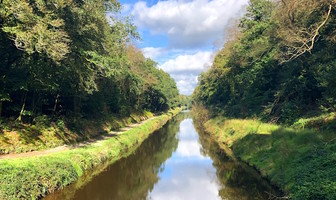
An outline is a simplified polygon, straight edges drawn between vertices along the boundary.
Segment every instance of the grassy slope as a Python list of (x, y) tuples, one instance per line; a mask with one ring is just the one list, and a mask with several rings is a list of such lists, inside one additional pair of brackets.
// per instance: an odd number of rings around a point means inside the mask
[(7, 160), (0, 160), (0, 199), (35, 199), (70, 184), (75, 181), (88, 170), (100, 165), (106, 161), (116, 160), (124, 156), (129, 149), (135, 149), (134, 147), (139, 145), (152, 133), (161, 127), (171, 118), (182, 110), (179, 108), (164, 114), (128, 131), (121, 135), (112, 138), (101, 143), (95, 144), (85, 147), (53, 154), (46, 156)]
[(103, 120), (81, 120), (70, 128), (62, 119), (52, 123), (45, 115), (37, 118), (35, 125), (23, 124), (16, 121), (0, 121), (0, 154), (16, 153), (20, 153), (45, 149), (52, 148), (66, 144), (72, 144), (90, 139), (103, 134), (107, 134), (111, 131), (128, 125), (134, 123), (147, 119), (153, 116), (153, 114), (149, 112), (145, 112), (141, 113), (133, 114), (130, 117), (118, 118), (111, 116)]
[[(224, 143), (230, 147), (237, 157), (253, 166), (259, 170), (263, 176), (268, 178), (271, 182), (284, 190), (291, 199), (336, 199), (336, 133), (332, 131), (320, 131), (311, 129), (285, 128), (277, 125), (264, 123), (257, 120), (231, 119), (226, 119), (222, 117), (217, 117), (207, 121), (204, 125), (207, 132), (211, 134), (220, 143)], [(311, 120), (303, 120), (299, 123), (314, 124), (314, 120), (320, 121), (317, 117)]]

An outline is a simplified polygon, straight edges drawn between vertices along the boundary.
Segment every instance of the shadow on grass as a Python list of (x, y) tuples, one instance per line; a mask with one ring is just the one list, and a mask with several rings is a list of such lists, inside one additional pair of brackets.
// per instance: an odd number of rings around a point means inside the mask
[[(43, 132), (49, 132), (49, 136), (50, 135), (55, 139), (59, 141), (62, 141), (63, 144), (72, 144), (84, 141), (95, 137), (100, 135), (101, 134), (105, 134), (107, 133), (103, 128), (102, 122), (98, 121), (98, 122), (91, 120), (84, 119), (80, 119), (75, 122), (71, 120), (68, 120), (61, 119), (54, 121), (44, 125)], [(48, 133), (43, 133), (44, 135)]]
[(320, 130), (336, 130), (336, 114), (334, 113), (329, 113), (331, 114), (327, 114), (309, 118), (300, 119), (291, 126), (294, 128), (312, 128)]
[(1, 142), (3, 142), (7, 144), (11, 144), (9, 142), (9, 139), (4, 135), (4, 131), (2, 127), (0, 125), (0, 138)]
[(36, 144), (37, 142), (40, 143), (45, 144), (45, 142), (40, 139), (41, 134), (42, 136), (42, 131), (40, 129), (32, 127), (26, 127), (23, 125), (19, 125), (19, 129), (18, 133), (23, 142), (23, 144)]
[(269, 134), (249, 134), (242, 138), (234, 142), (232, 147), (236, 155), (245, 161), (256, 167), (263, 175), (268, 177), (272, 182), (285, 189), (290, 195), (291, 199), (336, 199), (336, 132), (328, 131), (317, 131), (305, 129), (298, 130), (282, 128), (279, 128)]

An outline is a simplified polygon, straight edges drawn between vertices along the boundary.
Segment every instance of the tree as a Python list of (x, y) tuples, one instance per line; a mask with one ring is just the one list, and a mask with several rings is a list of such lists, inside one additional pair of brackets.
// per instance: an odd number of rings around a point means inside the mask
[[(94, 0), (90, 1), (76, 0), (13, 0), (2, 0), (0, 6), (0, 49), (2, 62), (0, 69), (0, 114), (6, 117), (15, 117), (20, 121), (33, 122), (35, 117), (42, 114), (51, 115), (64, 115), (77, 121), (80, 117), (105, 116), (111, 113), (125, 115), (145, 109), (152, 109), (159, 112), (177, 105), (179, 95), (175, 83), (167, 73), (157, 69), (155, 62), (144, 58), (143, 54), (129, 43), (140, 38), (130, 17), (122, 17), (120, 3), (113, 0)], [(158, 101), (160, 105), (152, 107), (151, 102)], [(150, 90), (157, 95), (148, 96)]]
[(335, 74), (335, 30), (334, 1), (324, 0), (315, 1), (287, 0), (278, 1), (260, 0), (251, 0), (246, 15), (240, 19), (239, 27), (240, 32), (219, 51), (210, 70), (199, 77), (199, 84), (193, 95), (195, 100), (209, 107), (217, 113), (222, 112), (229, 116), (240, 117), (258, 116), (274, 122), (291, 123), (301, 116), (319, 112), (321, 107), (325, 110), (335, 110), (336, 100), (336, 94), (334, 88), (336, 81)]
[[(335, 7), (335, 2), (328, 0), (294, 0), (281, 0), (280, 6), (276, 16), (279, 23), (279, 29), (278, 33), (283, 40), (283, 46), (284, 52), (282, 55), (282, 62), (288, 62), (297, 58), (306, 53), (311, 53), (317, 40), (318, 40), (322, 30), (327, 24), (330, 20), (330, 16), (332, 11)], [(286, 13), (285, 15), (282, 13)]]

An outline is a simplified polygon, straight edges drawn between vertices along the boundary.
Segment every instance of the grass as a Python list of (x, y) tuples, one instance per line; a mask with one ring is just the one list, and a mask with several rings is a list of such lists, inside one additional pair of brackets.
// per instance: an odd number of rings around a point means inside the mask
[(332, 113), (325, 114), (313, 117), (308, 118), (304, 118), (300, 119), (294, 123), (291, 127), (294, 128), (299, 129), (306, 128), (310, 128), (322, 130), (336, 130), (336, 113), (332, 112)]
[[(288, 198), (293, 199), (336, 199), (336, 132), (329, 130), (305, 129), (299, 128), (296, 123), (295, 128), (286, 128), (279, 125), (264, 123), (258, 120), (236, 119), (226, 119), (223, 117), (216, 117), (204, 122), (205, 130), (214, 137), (218, 143), (228, 145), (237, 157), (259, 170), (262, 176), (266, 177), (275, 185), (282, 189)], [(317, 124), (313, 121), (321, 121), (323, 117), (301, 120), (308, 124)]]
[(46, 116), (42, 116), (38, 117), (33, 125), (29, 124), (23, 124), (16, 121), (6, 120), (8, 121), (0, 121), (0, 154), (19, 153), (48, 149), (67, 144), (73, 144), (91, 139), (101, 135), (107, 134), (112, 131), (126, 126), (130, 124), (139, 122), (154, 116), (151, 112), (143, 111), (145, 112), (132, 114), (128, 117), (120, 118), (113, 116), (109, 116), (108, 118), (97, 120), (92, 120), (84, 119), (80, 120), (75, 124), (71, 125), (64, 120), (60, 119), (53, 122)]
[(61, 152), (39, 157), (35, 157), (16, 159), (0, 160), (0, 199), (37, 199), (42, 197), (77, 180), (87, 171), (96, 167), (108, 161), (120, 159), (123, 155), (127, 155), (127, 153), (130, 149), (134, 149), (139, 145), (152, 133), (163, 126), (171, 118), (182, 110), (179, 108), (152, 119), (139, 126), (129, 130), (122, 134), (107, 140), (81, 148)]

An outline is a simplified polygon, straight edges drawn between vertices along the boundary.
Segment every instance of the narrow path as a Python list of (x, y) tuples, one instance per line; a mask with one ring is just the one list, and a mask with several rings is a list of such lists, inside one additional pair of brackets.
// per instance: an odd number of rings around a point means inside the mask
[(99, 145), (104, 141), (113, 137), (115, 137), (131, 129), (139, 126), (150, 120), (151, 120), (157, 117), (153, 117), (138, 123), (129, 125), (129, 126), (122, 128), (118, 131), (113, 131), (105, 135), (98, 136), (88, 141), (83, 142), (74, 144), (66, 145), (61, 146), (45, 150), (28, 152), (24, 153), (16, 154), (12, 154), (0, 155), (0, 160), (3, 159), (12, 159), (29, 157), (40, 156), (48, 155), (49, 154), (63, 151), (72, 149), (81, 148), (90, 145)]

